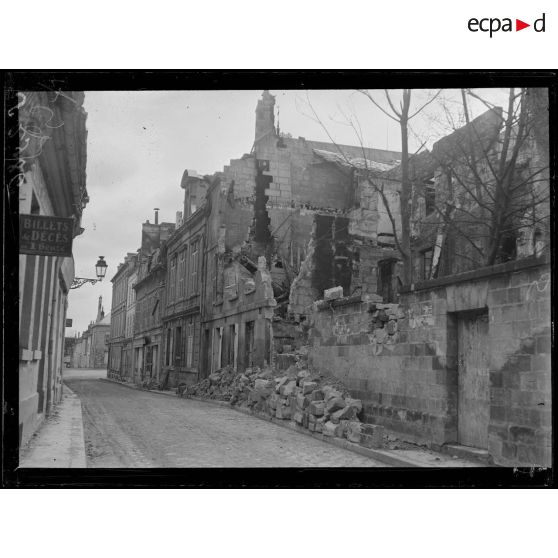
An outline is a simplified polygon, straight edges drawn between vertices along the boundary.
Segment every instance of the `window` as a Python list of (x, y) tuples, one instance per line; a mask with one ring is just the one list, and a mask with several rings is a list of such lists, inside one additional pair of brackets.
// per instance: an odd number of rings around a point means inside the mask
[(167, 331), (166, 351), (166, 355), (165, 360), (166, 365), (170, 365), (171, 354), (172, 348), (172, 330), (169, 328)]
[(36, 193), (32, 191), (32, 196), (31, 203), (30, 214), (37, 215), (41, 214), (40, 213), (40, 207), (39, 203), (35, 194)]
[(193, 357), (193, 351), (194, 329), (194, 324), (188, 324), (187, 351), (187, 359), (186, 365), (189, 369), (192, 367)]
[(175, 299), (176, 275), (176, 255), (171, 260), (169, 275), (169, 303), (173, 303)]
[(180, 252), (179, 261), (179, 268), (178, 291), (178, 298), (181, 299), (185, 297), (185, 257), (185, 250)]
[(425, 186), (425, 215), (427, 216), (431, 214), (435, 211), (435, 188), (431, 186)]
[(190, 294), (196, 294), (198, 289), (197, 281), (198, 277), (198, 254), (199, 240), (195, 240), (191, 245), (190, 264)]
[(423, 280), (427, 280), (430, 278), (432, 269), (433, 247), (423, 251), (421, 255), (422, 257), (422, 276)]
[(175, 332), (175, 337), (174, 358), (174, 362), (177, 367), (181, 365), (182, 356), (181, 352), (182, 346), (182, 327), (176, 327)]

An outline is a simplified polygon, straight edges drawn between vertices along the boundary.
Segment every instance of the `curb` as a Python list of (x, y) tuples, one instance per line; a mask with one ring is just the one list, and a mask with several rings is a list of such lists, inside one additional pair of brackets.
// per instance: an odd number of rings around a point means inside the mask
[(55, 410), (43, 423), (26, 447), (24, 456), (20, 456), (19, 468), (83, 468), (87, 467), (82, 407), (80, 398), (67, 385), (63, 384), (62, 401), (56, 405)]
[(191, 400), (215, 405), (227, 408), (265, 421), (274, 423), (278, 426), (289, 429), (314, 438), (323, 442), (376, 460), (393, 467), (412, 467), (416, 468), (425, 467), (423, 464), (410, 460), (397, 457), (387, 450), (374, 449), (366, 448), (357, 444), (344, 439), (326, 436), (321, 433), (311, 432), (295, 423), (285, 421), (260, 413), (256, 413), (249, 409), (232, 406), (225, 401), (207, 399), (193, 396), (181, 397), (174, 393), (169, 393), (157, 390), (149, 390), (138, 387), (107, 378), (100, 378), (100, 380), (124, 386), (130, 389), (187, 400)]

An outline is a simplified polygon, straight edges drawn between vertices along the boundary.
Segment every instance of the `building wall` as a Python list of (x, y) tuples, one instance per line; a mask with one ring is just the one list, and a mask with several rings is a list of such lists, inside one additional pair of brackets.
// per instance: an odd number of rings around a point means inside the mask
[[(181, 225), (167, 241), (167, 273), (165, 287), (165, 303), (162, 314), (163, 326), (163, 353), (161, 361), (162, 380), (166, 387), (175, 387), (181, 383), (193, 384), (200, 378), (201, 310), (202, 290), (204, 283), (204, 254), (206, 247), (206, 223), (207, 205), (199, 206), (201, 187), (196, 187), (193, 194), (189, 186), (185, 191), (185, 211), (187, 216)], [(196, 210), (192, 212), (194, 201)]]
[(412, 441), (439, 445), (458, 442), (458, 367), (455, 336), (456, 321), (466, 313), (485, 309), (488, 313), (488, 373), (488, 452), (497, 465), (551, 465), (550, 269), (544, 260), (527, 259), (452, 277), (418, 284), (414, 291), (402, 293), (400, 305), (383, 305), (356, 299), (332, 308), (324, 303), (314, 314), (309, 357), (311, 366), (339, 377), (347, 384), (354, 396), (363, 400), (365, 421), (383, 425)]
[(89, 361), (89, 368), (98, 368), (102, 369), (106, 367), (106, 360), (108, 352), (108, 338), (110, 334), (110, 325), (101, 325), (97, 324), (91, 327), (91, 345)]
[(231, 261), (223, 270), (224, 279), (223, 297), (215, 304), (211, 317), (203, 323), (202, 358), (205, 358), (207, 372), (214, 371), (226, 366), (231, 366), (243, 371), (248, 367), (270, 365), (272, 358), (272, 320), (276, 303), (274, 299), (270, 272), (266, 269), (265, 257), (259, 258), (257, 271), (252, 275), (237, 261)]
[(129, 272), (128, 261), (125, 260), (120, 266), (112, 280), (113, 284), (111, 306), (111, 321), (110, 328), (108, 374), (117, 377), (125, 375), (126, 371), (124, 368), (125, 363), (124, 352), (127, 344), (126, 335), (126, 328)]
[[(165, 301), (166, 258), (157, 261), (153, 269), (147, 269), (147, 257), (140, 264), (136, 286), (136, 307), (134, 325), (134, 334), (131, 346), (132, 352), (132, 380), (136, 383), (159, 381), (160, 377), (162, 353), (162, 314)], [(155, 351), (155, 359), (152, 358)], [(147, 358), (150, 352), (151, 358)]]
[[(79, 234), (81, 211), (88, 199), (85, 187), (85, 113), (82, 108), (83, 93), (67, 92), (65, 98), (44, 92), (25, 92), (20, 99), (19, 114), (21, 151), (26, 153), (19, 177), (19, 214), (52, 215), (75, 218), (74, 236)], [(61, 398), (65, 324), (68, 292), (74, 276), (73, 258), (19, 255), (20, 330), (19, 351), (19, 434), (20, 447), (24, 445)]]

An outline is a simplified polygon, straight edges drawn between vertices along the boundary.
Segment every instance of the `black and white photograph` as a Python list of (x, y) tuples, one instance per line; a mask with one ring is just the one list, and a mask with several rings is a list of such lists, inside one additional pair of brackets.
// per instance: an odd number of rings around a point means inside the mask
[(509, 87), (480, 85), (463, 74), (442, 88), (426, 72), (403, 88), (378, 74), (358, 78), (353, 89), (338, 78), (323, 85), (265, 88), (266, 80), (253, 75), (248, 87), (196, 87), (196, 78), (169, 86), (168, 74), (152, 77), (139, 87), (122, 80), (112, 89), (110, 75), (94, 86), (91, 74), (80, 91), (71, 72), (59, 80), (32, 73), (13, 76), (6, 95), (6, 160), (10, 195), (18, 196), (11, 227), (19, 246), (15, 259), (19, 289), (14, 295), (13, 353), (16, 367), (17, 469), (49, 477), (62, 471), (101, 470), (109, 477), (121, 470), (164, 471), (261, 470), (358, 471), (358, 479), (397, 471), (402, 479), (422, 469), (461, 474), (508, 469), (543, 474), (552, 467), (551, 316), (552, 269), (550, 102), (555, 90), (515, 75)]

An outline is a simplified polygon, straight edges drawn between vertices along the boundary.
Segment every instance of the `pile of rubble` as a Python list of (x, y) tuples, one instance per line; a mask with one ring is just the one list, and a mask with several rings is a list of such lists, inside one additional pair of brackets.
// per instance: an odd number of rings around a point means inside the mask
[(285, 371), (277, 371), (271, 368), (262, 370), (258, 368), (248, 369), (239, 375), (230, 366), (213, 373), (206, 379), (192, 386), (179, 386), (177, 393), (184, 397), (196, 397), (227, 401), (232, 405), (250, 408), (253, 412), (267, 415), (280, 420), (291, 421), (311, 432), (321, 433), (325, 436), (343, 438), (366, 447), (382, 447), (384, 443), (384, 431), (382, 426), (361, 423), (360, 417), (362, 413), (362, 401), (353, 399), (339, 380), (303, 368), (304, 364), (300, 362), (291, 366)]

